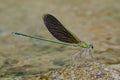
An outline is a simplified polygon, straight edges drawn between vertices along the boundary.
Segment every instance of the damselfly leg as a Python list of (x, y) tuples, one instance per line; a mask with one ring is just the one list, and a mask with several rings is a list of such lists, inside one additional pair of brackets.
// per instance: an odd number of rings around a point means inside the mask
[(80, 51), (72, 55), (71, 57), (73, 65), (77, 65), (79, 60), (82, 59), (80, 60), (84, 59), (86, 59), (81, 56), (86, 52), (87, 48), (82, 48)]
[(87, 63), (89, 61), (86, 59), (95, 59), (95, 57), (93, 55), (93, 49), (89, 47), (87, 48), (83, 48), (78, 52), (74, 54), (73, 54), (71, 58), (72, 58), (72, 64), (77, 66), (78, 65), (82, 62)]

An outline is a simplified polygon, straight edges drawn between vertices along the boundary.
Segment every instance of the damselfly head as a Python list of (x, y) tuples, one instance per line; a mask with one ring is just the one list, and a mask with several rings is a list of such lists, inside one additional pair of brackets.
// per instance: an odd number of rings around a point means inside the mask
[(94, 47), (91, 43), (88, 48), (91, 49), (95, 48)]

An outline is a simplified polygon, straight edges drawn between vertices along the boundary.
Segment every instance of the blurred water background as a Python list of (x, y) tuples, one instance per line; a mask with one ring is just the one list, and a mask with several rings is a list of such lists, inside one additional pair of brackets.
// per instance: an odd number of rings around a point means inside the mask
[[(10, 33), (15, 31), (27, 33), (39, 36), (43, 36), (47, 38), (54, 39), (55, 39), (48, 31), (45, 26), (42, 19), (42, 16), (47, 13), (51, 14), (57, 17), (65, 26), (65, 27), (78, 36), (81, 40), (86, 41), (94, 45), (94, 54), (95, 56), (100, 62), (111, 65), (120, 65), (120, 11), (120, 0), (66, 0), (0, 0), (0, 77), (13, 76), (28, 76), (32, 74), (38, 74), (48, 70), (51, 68), (61, 67), (69, 61), (70, 56), (80, 50), (77, 48), (52, 43), (41, 41), (19, 36), (15, 36)], [(120, 66), (115, 66), (118, 67)]]

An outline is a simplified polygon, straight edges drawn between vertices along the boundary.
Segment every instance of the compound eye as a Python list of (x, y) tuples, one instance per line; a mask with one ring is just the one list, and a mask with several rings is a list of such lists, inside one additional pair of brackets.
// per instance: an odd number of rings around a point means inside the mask
[(93, 45), (90, 45), (92, 49), (94, 48)]
[(92, 45), (92, 50), (94, 48)]

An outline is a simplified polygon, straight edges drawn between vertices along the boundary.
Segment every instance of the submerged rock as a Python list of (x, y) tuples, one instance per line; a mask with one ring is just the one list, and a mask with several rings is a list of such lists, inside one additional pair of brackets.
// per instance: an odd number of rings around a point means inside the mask
[(54, 70), (49, 71), (46, 73), (40, 75), (36, 77), (33, 77), (25, 80), (120, 80), (120, 73), (118, 71), (111, 68), (107, 65), (96, 62), (92, 62), (90, 63), (84, 63), (77, 65), (79, 66), (73, 65), (65, 66), (65, 67), (57, 69), (52, 69)]

